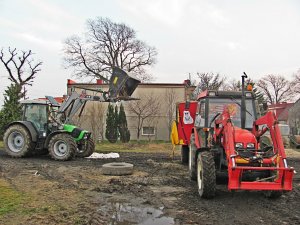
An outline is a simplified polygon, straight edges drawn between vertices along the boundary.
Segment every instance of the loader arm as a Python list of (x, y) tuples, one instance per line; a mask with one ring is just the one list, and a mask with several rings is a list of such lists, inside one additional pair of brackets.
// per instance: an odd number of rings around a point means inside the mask
[(71, 95), (67, 98), (67, 100), (62, 103), (57, 112), (57, 117), (56, 119), (61, 123), (69, 123), (77, 112), (80, 110), (79, 116), (81, 116), (87, 102), (87, 101), (108, 102), (109, 100), (107, 97), (107, 92), (103, 93), (99, 96), (97, 96), (87, 95), (84, 89), (81, 94), (76, 93), (78, 92), (73, 91)]
[[(105, 102), (115, 102), (123, 100), (137, 100), (136, 98), (132, 98), (131, 96), (140, 82), (140, 81), (129, 76), (126, 72), (119, 68), (115, 67), (114, 66), (112, 75), (109, 82), (109, 91), (104, 91), (95, 89), (75, 87), (82, 89), (80, 94), (73, 90), (71, 94), (60, 106), (57, 112), (56, 118), (54, 118), (57, 122), (61, 123), (69, 123), (77, 112), (80, 110), (79, 117), (80, 117), (84, 109), (86, 104), (88, 101)], [(86, 94), (86, 90), (100, 93), (98, 95), (90, 95)], [(53, 104), (55, 104), (54, 100), (55, 99), (49, 96), (45, 97)]]
[[(278, 126), (278, 122), (276, 117), (273, 112), (269, 111), (265, 116), (263, 116), (254, 122), (253, 130), (252, 131), (258, 139), (259, 138), (267, 131), (265, 130), (269, 130), (273, 144), (274, 152), (275, 154), (279, 154), (281, 159), (280, 162), (282, 162), (286, 159), (286, 155), (285, 153), (280, 130)], [(267, 127), (260, 131), (259, 128), (258, 130), (259, 125), (267, 125)]]

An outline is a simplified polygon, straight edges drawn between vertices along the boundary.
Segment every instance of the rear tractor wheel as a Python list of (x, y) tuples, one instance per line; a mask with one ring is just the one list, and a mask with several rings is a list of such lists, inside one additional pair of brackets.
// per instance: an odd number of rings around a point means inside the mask
[(196, 161), (195, 157), (197, 148), (195, 144), (195, 138), (194, 134), (191, 134), (190, 142), (189, 155), (189, 160), (188, 158), (189, 166), (189, 175), (190, 179), (195, 181), (197, 180), (197, 176), (196, 167), (197, 166), (195, 162)]
[(93, 154), (93, 153), (95, 150), (95, 146), (94, 142), (92, 138), (88, 138), (90, 139), (86, 140), (86, 143), (78, 145), (76, 156), (80, 158), (88, 157)]
[(69, 160), (73, 158), (76, 152), (77, 148), (76, 142), (72, 136), (66, 133), (58, 133), (60, 134), (55, 134), (51, 139), (49, 143), (48, 148), (50, 154), (53, 159), (60, 161), (65, 161)]
[(215, 165), (213, 157), (210, 152), (205, 151), (198, 154), (197, 163), (197, 174), (198, 190), (200, 197), (205, 198), (212, 198), (215, 196), (216, 188), (216, 178)]
[(181, 150), (181, 163), (187, 165), (189, 161), (189, 146), (187, 145), (182, 145)]
[(29, 133), (26, 129), (26, 128), (20, 125), (16, 124), (11, 126), (5, 131), (3, 141), (4, 139), (5, 150), (7, 154), (13, 157), (19, 158), (28, 155), (30, 151), (34, 148), (34, 144), (31, 139), (31, 137)]

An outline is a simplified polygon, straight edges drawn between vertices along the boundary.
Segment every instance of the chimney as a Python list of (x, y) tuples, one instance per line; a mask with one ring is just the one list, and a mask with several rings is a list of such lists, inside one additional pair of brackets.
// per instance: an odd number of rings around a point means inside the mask
[(184, 80), (183, 84), (187, 85), (185, 86), (190, 86), (191, 85), (191, 81), (189, 79), (185, 79), (187, 80)]
[(69, 85), (77, 83), (76, 82), (70, 79), (67, 79), (67, 84)]
[(101, 84), (99, 85), (103, 84), (103, 80), (101, 79), (97, 79), (96, 82), (96, 84)]

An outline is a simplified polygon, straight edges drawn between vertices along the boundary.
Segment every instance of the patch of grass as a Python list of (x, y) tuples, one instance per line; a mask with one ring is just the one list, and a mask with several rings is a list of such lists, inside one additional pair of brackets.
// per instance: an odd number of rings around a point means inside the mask
[(4, 146), (3, 141), (0, 141), (0, 148), (4, 148)]
[(99, 152), (128, 152), (143, 153), (147, 153), (164, 152), (169, 153), (171, 152), (173, 147), (172, 147), (171, 143), (167, 142), (159, 141), (150, 141), (152, 142), (142, 141), (139, 142), (135, 141), (131, 141), (128, 143), (123, 143), (119, 142), (115, 143), (110, 143), (105, 141), (96, 145), (96, 151)]
[(24, 201), (24, 197), (23, 194), (18, 192), (12, 188), (10, 186), (8, 183), (1, 179), (0, 180), (0, 217), (6, 214), (16, 211)]
[(61, 212), (61, 209), (65, 209), (65, 207), (62, 208), (59, 204), (56, 203), (40, 206), (39, 202), (36, 202), (36, 200), (32, 200), (29, 195), (18, 191), (11, 187), (9, 183), (4, 180), (0, 178), (0, 220), (6, 217), (6, 218), (17, 217), (21, 217), (26, 215), (41, 214), (39, 215), (52, 214), (57, 212)]
[(6, 215), (29, 215), (34, 214), (38, 212), (44, 212), (48, 211), (48, 208), (42, 207), (34, 208), (36, 207), (28, 207), (29, 200), (30, 198), (23, 193), (20, 192), (12, 188), (5, 180), (1, 179), (0, 180), (0, 218), (4, 217)]

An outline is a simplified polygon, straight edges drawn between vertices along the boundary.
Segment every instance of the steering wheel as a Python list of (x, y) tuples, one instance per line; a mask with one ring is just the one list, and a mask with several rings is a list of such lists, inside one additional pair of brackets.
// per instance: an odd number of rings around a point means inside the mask
[(220, 112), (218, 113), (212, 118), (210, 122), (209, 126), (210, 128), (212, 124), (215, 120), (221, 113)]

